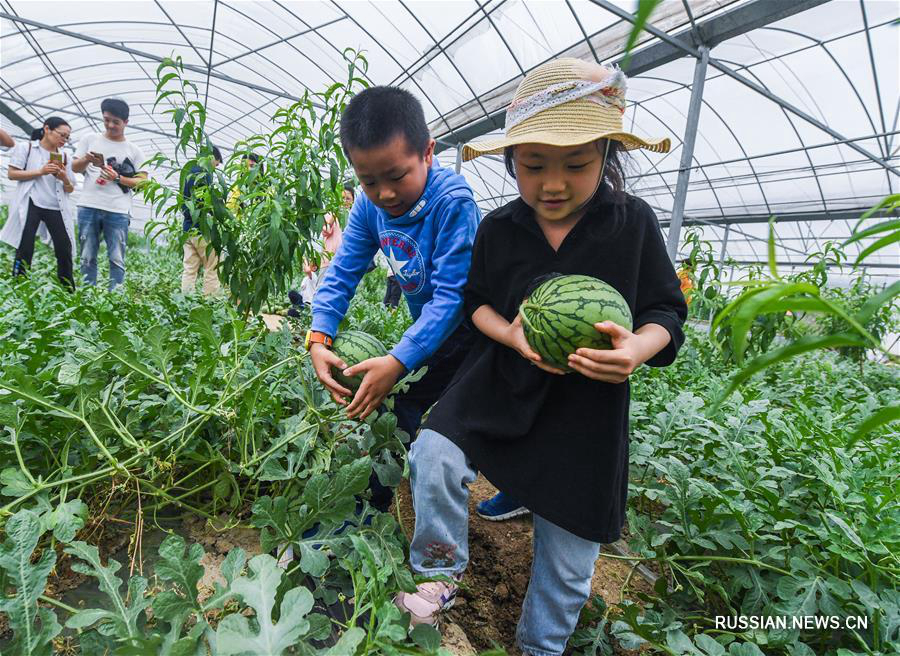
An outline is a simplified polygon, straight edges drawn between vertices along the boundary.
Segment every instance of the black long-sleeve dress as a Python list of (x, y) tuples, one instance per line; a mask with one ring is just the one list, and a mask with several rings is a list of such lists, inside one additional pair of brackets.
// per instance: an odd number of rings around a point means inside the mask
[[(584, 539), (607, 544), (619, 539), (624, 522), (628, 483), (628, 427), (629, 383), (613, 384), (595, 381), (575, 372), (562, 376), (544, 373), (513, 350), (480, 334), (475, 346), (423, 426), (437, 431), (458, 445), (487, 479), (540, 516)], [(646, 364), (661, 367), (672, 363), (684, 339), (682, 328), (687, 310), (676, 273), (668, 258), (655, 214), (645, 202), (629, 195), (619, 204), (606, 187), (555, 252), (548, 243), (529, 208), (520, 198), (486, 216), (477, 232), (465, 298), (466, 317), (486, 303), (511, 322), (531, 281), (550, 272), (591, 275), (607, 282), (622, 294), (632, 310), (635, 330), (649, 322), (665, 327), (672, 341)]]

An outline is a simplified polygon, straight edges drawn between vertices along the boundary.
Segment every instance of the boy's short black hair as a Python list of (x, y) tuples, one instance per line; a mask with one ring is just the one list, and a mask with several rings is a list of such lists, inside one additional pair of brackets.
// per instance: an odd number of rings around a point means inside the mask
[(349, 181), (344, 183), (343, 188), (345, 190), (350, 192), (354, 199), (355, 199), (356, 195), (356, 191), (353, 182)]
[(101, 106), (101, 113), (109, 113), (118, 118), (124, 121), (127, 121), (129, 117), (130, 111), (129, 105), (123, 100), (115, 98), (107, 98), (102, 101)]
[(410, 151), (424, 156), (430, 137), (422, 106), (412, 93), (400, 88), (388, 86), (376, 86), (364, 90), (353, 97), (342, 113), (340, 128), (340, 136), (344, 152), (348, 157), (351, 149), (365, 150), (385, 145), (399, 134), (404, 137)]
[(220, 150), (217, 146), (213, 146), (212, 151), (214, 157), (217, 161), (222, 162), (224, 161)]
[(251, 152), (248, 154), (246, 154), (242, 156), (242, 161), (250, 160), (256, 164), (260, 163), (259, 162), (259, 156), (255, 153)]

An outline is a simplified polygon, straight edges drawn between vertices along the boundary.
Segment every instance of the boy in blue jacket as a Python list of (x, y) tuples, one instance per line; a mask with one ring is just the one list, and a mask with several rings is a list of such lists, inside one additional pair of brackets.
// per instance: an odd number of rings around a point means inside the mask
[[(371, 87), (354, 96), (342, 114), (340, 131), (342, 146), (364, 190), (351, 209), (341, 244), (313, 300), (312, 326), (306, 340), (316, 374), (338, 403), (347, 406), (347, 416), (364, 418), (377, 409), (401, 376), (424, 365), (428, 367), (427, 374), (396, 401), (394, 410), (400, 427), (414, 438), (423, 414), (440, 396), (468, 352), (473, 335), (462, 321), (462, 291), (468, 276), (472, 246), (480, 215), (471, 189), (463, 177), (439, 166), (434, 157), (435, 142), (430, 136), (421, 106), (411, 93), (396, 87)], [(347, 367), (329, 348), (367, 266), (379, 248), (384, 254), (407, 300), (414, 323), (387, 356), (369, 359), (343, 371), (349, 376), (364, 374), (363, 382), (348, 405), (352, 392), (331, 377), (330, 366)], [(386, 511), (392, 494), (372, 477), (373, 506)]]

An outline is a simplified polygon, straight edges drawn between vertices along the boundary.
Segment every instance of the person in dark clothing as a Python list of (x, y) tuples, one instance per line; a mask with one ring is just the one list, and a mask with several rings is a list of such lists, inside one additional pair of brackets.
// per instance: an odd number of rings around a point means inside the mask
[(392, 275), (387, 275), (387, 284), (383, 304), (388, 307), (397, 308), (401, 299), (402, 291), (400, 285), (397, 281), (396, 276)]
[(71, 135), (71, 126), (63, 118), (51, 117), (32, 133), (30, 141), (17, 145), (13, 151), (8, 169), (8, 178), (17, 182), (15, 198), (10, 205), (9, 217), (0, 234), (0, 239), (16, 248), (13, 265), (13, 275), (25, 275), (32, 264), (36, 235), (52, 240), (57, 266), (57, 276), (61, 283), (70, 290), (75, 290), (73, 271), (74, 234), (74, 212), (68, 196), (74, 191), (74, 173), (70, 156), (61, 150)]
[[(409, 553), (413, 571), (424, 576), (444, 575), (459, 580), (467, 565), (468, 486), (479, 472), (534, 514), (534, 560), (517, 632), (518, 647), (529, 656), (562, 655), (589, 593), (600, 544), (617, 540), (623, 527), (628, 481), (628, 376), (642, 364), (665, 366), (673, 361), (683, 340), (685, 304), (654, 213), (646, 203), (625, 193), (619, 151), (637, 146), (664, 153), (669, 140), (647, 141), (621, 130), (626, 77), (618, 70), (575, 59), (558, 59), (538, 67), (524, 78), (506, 115), (506, 138), (464, 147), (464, 161), (489, 152), (503, 152), (521, 197), (488, 215), (478, 228), (465, 295), (464, 313), (480, 332), (477, 342), (431, 413), (409, 455), (416, 526)], [(587, 275), (605, 281), (625, 297), (634, 319), (632, 331), (608, 321), (592, 327), (611, 338), (610, 350), (580, 348), (568, 356), (568, 375), (542, 361), (526, 340), (517, 308), (538, 282), (553, 273)], [(433, 623), (454, 597), (457, 585), (447, 582), (420, 583), (416, 593), (401, 593), (394, 602), (417, 623)]]
[[(217, 294), (221, 287), (217, 272), (218, 262), (218, 254), (210, 248), (204, 237), (197, 232), (190, 204), (195, 205), (198, 201), (195, 192), (197, 187), (211, 182), (201, 166), (195, 164), (186, 178), (183, 191), (183, 197), (186, 202), (182, 205), (183, 221), (183, 231), (187, 234), (183, 247), (183, 268), (181, 288), (183, 294), (191, 293), (194, 289), (200, 266), (204, 268), (203, 293), (207, 297)], [(212, 151), (214, 168), (220, 166), (223, 160), (219, 147), (213, 147)]]

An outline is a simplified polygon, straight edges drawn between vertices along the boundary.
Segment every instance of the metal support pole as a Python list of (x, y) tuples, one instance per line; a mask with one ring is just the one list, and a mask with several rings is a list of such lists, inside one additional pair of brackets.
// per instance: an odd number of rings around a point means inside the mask
[[(777, 96), (761, 85), (742, 76), (712, 57), (709, 62), (713, 67), (741, 84), (754, 90), (786, 110), (798, 116), (838, 140), (844, 140), (844, 136), (836, 132), (824, 123)], [(648, 23), (644, 27), (645, 31), (691, 55), (698, 59), (702, 58), (700, 51), (689, 46)], [(900, 177), (900, 169), (893, 166), (883, 159), (871, 153), (852, 141), (847, 141), (850, 147), (887, 170)], [(636, 22), (636, 17), (608, 0), (590, 0), (595, 4), (602, 7), (622, 19), (632, 23)], [(750, 6), (761, 2), (761, 0), (755, 0)], [(789, 3), (778, 3), (785, 5)]]
[(30, 135), (33, 129), (29, 123), (4, 102), (0, 101), (0, 113), (4, 116), (20, 129), (30, 138)]
[[(731, 228), (730, 224), (726, 224), (725, 227), (722, 244), (719, 256), (718, 269), (718, 280), (720, 284), (724, 284), (723, 280), (724, 276), (723, 267)], [(710, 323), (711, 328), (713, 317), (713, 309), (710, 308), (709, 316), (707, 318)]]
[(464, 145), (463, 143), (457, 143), (457, 149), (455, 167), (455, 171), (458, 175), (461, 171), (462, 161), (462, 153)]
[(718, 267), (721, 275), (721, 271), (723, 266), (729, 238), (730, 232), (730, 224), (726, 224), (723, 239), (722, 245), (719, 258), (719, 263)]
[(681, 157), (671, 221), (668, 233), (667, 247), (670, 259), (675, 262), (677, 254), (683, 220), (687, 190), (690, 178), (694, 147), (709, 56), (709, 49), (705, 46), (700, 46), (699, 51), (701, 55), (696, 62), (690, 102), (682, 148)]
[[(148, 52), (135, 49), (116, 43), (109, 42), (95, 37), (10, 14), (4, 11), (0, 11), (0, 17), (10, 21), (45, 30), (75, 39), (134, 55), (138, 57), (158, 62), (164, 61), (165, 57)], [(209, 74), (215, 78), (263, 93), (297, 102), (302, 99), (282, 90), (273, 89), (217, 72), (213, 71)], [(183, 68), (187, 70), (205, 75), (208, 73), (208, 67), (184, 63)], [(311, 103), (317, 108), (324, 109), (323, 105), (316, 100)]]

